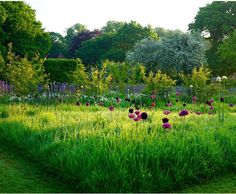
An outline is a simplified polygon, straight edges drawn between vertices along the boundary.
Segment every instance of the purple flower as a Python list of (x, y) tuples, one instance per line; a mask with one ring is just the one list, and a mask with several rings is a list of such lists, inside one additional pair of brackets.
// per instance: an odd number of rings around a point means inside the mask
[(170, 125), (167, 121), (167, 123), (163, 123), (162, 127), (165, 129), (170, 129), (171, 127), (171, 123)]
[(214, 108), (215, 107), (211, 105), (210, 108), (210, 110), (213, 110)]
[(187, 110), (182, 110), (179, 112), (179, 116), (185, 116), (189, 114), (189, 111)]

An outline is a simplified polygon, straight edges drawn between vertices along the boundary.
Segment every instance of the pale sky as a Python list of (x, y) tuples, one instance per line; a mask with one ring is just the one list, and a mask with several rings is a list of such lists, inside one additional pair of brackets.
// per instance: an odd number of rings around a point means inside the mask
[(145, 26), (149, 24), (154, 27), (162, 27), (168, 29), (179, 29), (185, 32), (188, 28), (188, 24), (193, 21), (200, 7), (204, 7), (207, 3), (211, 3), (212, 0), (161, 0), (25, 0), (32, 8), (36, 10), (36, 18), (42, 22), (44, 28), (48, 31), (53, 31), (65, 34), (65, 30), (76, 23), (80, 23), (86, 26), (89, 30), (98, 29), (105, 25), (107, 21), (111, 20), (128, 22), (132, 20), (136, 21), (142, 25)]

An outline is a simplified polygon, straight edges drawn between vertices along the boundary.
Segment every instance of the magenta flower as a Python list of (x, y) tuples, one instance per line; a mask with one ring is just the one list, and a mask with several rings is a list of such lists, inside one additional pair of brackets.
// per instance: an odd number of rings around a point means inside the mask
[(135, 112), (136, 115), (139, 115), (140, 113), (139, 109), (138, 111), (137, 109)]
[(90, 106), (90, 103), (88, 102), (86, 102), (86, 106)]
[(162, 112), (166, 115), (170, 114), (172, 112), (169, 110), (165, 110)]
[(165, 129), (170, 129), (171, 127), (171, 123), (170, 125), (167, 121), (167, 123), (163, 123), (162, 127)]
[(214, 109), (214, 106), (211, 105), (209, 109), (212, 110)]
[(179, 116), (185, 116), (189, 114), (189, 111), (187, 110), (182, 110), (179, 112)]

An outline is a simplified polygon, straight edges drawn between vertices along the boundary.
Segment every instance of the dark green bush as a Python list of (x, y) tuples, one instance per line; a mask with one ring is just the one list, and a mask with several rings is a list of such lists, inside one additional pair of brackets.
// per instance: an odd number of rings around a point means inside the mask
[(73, 80), (71, 74), (76, 70), (76, 66), (81, 63), (81, 60), (79, 59), (54, 59), (50, 58), (52, 59), (47, 59), (44, 63), (46, 73), (49, 74), (50, 81), (54, 81), (60, 83), (71, 83)]

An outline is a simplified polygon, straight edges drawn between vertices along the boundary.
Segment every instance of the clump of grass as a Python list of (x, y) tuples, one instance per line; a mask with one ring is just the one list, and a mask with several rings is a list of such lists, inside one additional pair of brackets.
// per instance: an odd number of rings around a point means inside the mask
[[(112, 122), (110, 118), (110, 113), (107, 108), (97, 107), (84, 107), (66, 106), (62, 105), (57, 107), (57, 109), (51, 108), (47, 110), (41, 107), (40, 113), (30, 117), (25, 116), (23, 113), (19, 112), (18, 117), (11, 120), (0, 121), (0, 137), (4, 138), (12, 142), (26, 150), (29, 154), (51, 170), (58, 173), (61, 176), (77, 185), (78, 191), (83, 192), (166, 192), (176, 190), (184, 185), (202, 182), (211, 178), (230, 171), (236, 171), (235, 159), (236, 157), (236, 127), (235, 123), (236, 115), (226, 113), (224, 125), (218, 120), (216, 115), (199, 115), (191, 114), (186, 117), (184, 125), (179, 117), (177, 112), (173, 111), (168, 117), (172, 122), (172, 128), (170, 132), (165, 132), (162, 126), (163, 111), (152, 111), (147, 122), (135, 122), (127, 117), (127, 109), (119, 109), (119, 123)], [(11, 111), (16, 112), (12, 106)], [(30, 108), (34, 111), (33, 107)]]

